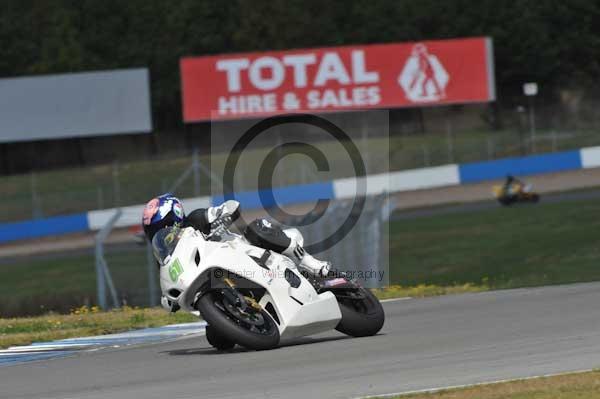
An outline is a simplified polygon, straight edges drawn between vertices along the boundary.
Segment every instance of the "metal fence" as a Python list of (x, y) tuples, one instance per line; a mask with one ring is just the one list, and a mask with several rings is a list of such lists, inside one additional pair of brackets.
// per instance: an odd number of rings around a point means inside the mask
[[(389, 263), (388, 226), (387, 222), (394, 208), (393, 200), (386, 194), (366, 198), (364, 207), (360, 213), (353, 213), (352, 207), (353, 201), (333, 201), (324, 212), (314, 211), (300, 217), (292, 217), (285, 221), (286, 226), (298, 228), (304, 236), (305, 247), (315, 248), (310, 252), (320, 259), (331, 261), (334, 269), (344, 272), (360, 281), (367, 288), (378, 288), (389, 285)], [(355, 218), (356, 224), (346, 233), (338, 228), (348, 218)], [(327, 249), (327, 237), (332, 237), (334, 245)]]
[[(196, 170), (221, 170), (227, 154), (201, 155), (193, 151), (185, 153), (166, 154), (149, 159), (124, 163), (115, 162), (110, 164), (81, 168), (31, 173), (26, 175), (0, 176), (3, 205), (0, 209), (0, 223), (46, 217), (143, 203), (160, 192), (167, 192), (176, 180), (194, 164), (199, 166), (186, 175), (179, 189), (179, 195), (186, 197), (210, 195), (211, 185), (209, 181), (198, 179)], [(462, 163), (569, 150), (589, 146), (600, 145), (600, 131), (591, 129), (583, 130), (538, 130), (534, 137), (526, 131), (511, 130), (495, 131), (455, 131), (450, 127), (445, 131), (395, 135), (390, 138), (378, 138), (358, 139), (356, 143), (366, 163), (368, 173), (387, 172), (387, 161), (383, 167), (378, 160), (389, 155), (389, 170), (400, 170), (440, 165), (450, 163)], [(336, 166), (337, 159), (327, 160), (332, 163), (331, 174), (319, 173), (311, 163), (301, 158), (286, 157), (281, 160), (273, 177), (273, 185), (278, 186), (312, 183), (351, 175), (352, 171), (347, 168)], [(241, 166), (242, 173), (236, 174), (236, 188), (252, 190), (256, 189), (256, 182), (244, 175), (243, 170), (258, 170), (261, 161), (272, 148), (256, 149), (256, 156), (249, 157), (250, 162)]]

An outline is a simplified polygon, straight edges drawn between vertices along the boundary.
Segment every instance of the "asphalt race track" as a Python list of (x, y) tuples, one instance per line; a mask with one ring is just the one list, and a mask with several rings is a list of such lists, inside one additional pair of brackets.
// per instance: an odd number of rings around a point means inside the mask
[(397, 301), (385, 303), (387, 321), (380, 335), (361, 339), (348, 338), (336, 332), (299, 340), (273, 351), (251, 352), (241, 350), (225, 353), (215, 352), (202, 336), (187, 337), (173, 342), (81, 353), (75, 356), (4, 367), (0, 367), (0, 397), (5, 398), (291, 398), (329, 397), (342, 398), (415, 390), (594, 368), (600, 365), (600, 283), (571, 285)]

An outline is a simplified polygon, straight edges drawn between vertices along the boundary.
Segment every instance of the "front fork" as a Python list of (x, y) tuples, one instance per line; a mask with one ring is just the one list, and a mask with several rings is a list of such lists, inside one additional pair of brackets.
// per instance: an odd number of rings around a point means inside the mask
[(244, 295), (238, 291), (234, 282), (234, 281), (229, 278), (224, 278), (225, 287), (220, 290), (226, 300), (232, 305), (238, 307), (240, 311), (245, 312), (248, 308), (252, 308), (256, 311), (261, 311), (262, 309), (261, 305), (251, 296)]

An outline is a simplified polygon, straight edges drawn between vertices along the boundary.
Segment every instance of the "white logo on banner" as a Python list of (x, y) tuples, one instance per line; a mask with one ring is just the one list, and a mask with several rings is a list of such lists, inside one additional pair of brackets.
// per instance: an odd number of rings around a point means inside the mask
[(436, 56), (429, 53), (426, 46), (422, 43), (418, 43), (413, 47), (412, 52), (398, 78), (398, 83), (404, 91), (408, 99), (414, 102), (427, 102), (436, 101), (445, 98), (445, 89), (449, 81), (449, 76), (445, 69)]

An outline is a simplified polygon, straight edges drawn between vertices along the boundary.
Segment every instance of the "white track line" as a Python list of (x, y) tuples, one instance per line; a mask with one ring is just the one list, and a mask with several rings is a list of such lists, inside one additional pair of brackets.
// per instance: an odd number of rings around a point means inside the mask
[(142, 344), (169, 341), (196, 334), (204, 334), (206, 323), (202, 321), (199, 322), (176, 324), (129, 331), (118, 333), (98, 336), (78, 337), (46, 342), (40, 342), (25, 346), (13, 346), (4, 350), (0, 350), (0, 357), (34, 354), (44, 352), (65, 351), (73, 351), (95, 349), (105, 347), (114, 347), (127, 346), (133, 344)]
[(411, 297), (402, 297), (398, 298), (393, 298), (381, 300), (379, 301), (382, 303), (390, 302), (399, 301), (414, 299)]
[(525, 381), (534, 379), (580, 374), (594, 371), (596, 369), (586, 369), (567, 372), (548, 374), (525, 377), (510, 379), (498, 380), (469, 384), (439, 387), (408, 391), (403, 391), (392, 393), (388, 393), (364, 396), (356, 397), (355, 399), (389, 398), (389, 397), (413, 395), (423, 393), (436, 393), (442, 391), (459, 389), (489, 385), (494, 385), (503, 383)]

